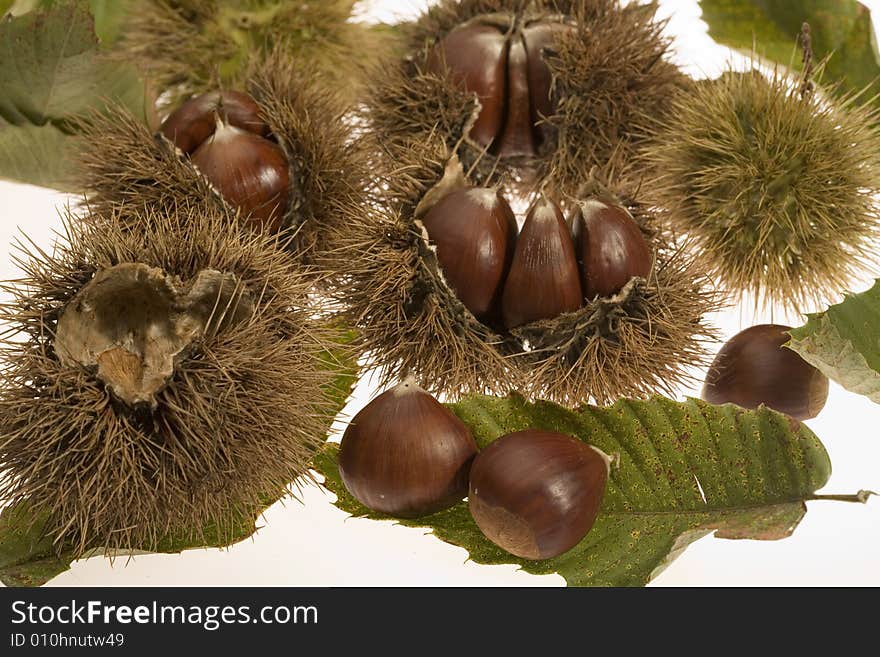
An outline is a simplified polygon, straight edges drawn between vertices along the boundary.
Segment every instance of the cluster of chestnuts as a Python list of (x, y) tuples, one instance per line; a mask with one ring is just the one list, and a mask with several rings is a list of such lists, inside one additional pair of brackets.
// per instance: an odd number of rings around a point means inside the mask
[(422, 220), (430, 241), (436, 245), (437, 259), (447, 281), (462, 302), (477, 319), (489, 325), (499, 324), (510, 329), (578, 310), (587, 300), (615, 295), (634, 277), (648, 278), (652, 265), (652, 254), (638, 224), (623, 206), (594, 198), (579, 202), (567, 220), (557, 203), (543, 195), (530, 208), (518, 236), (515, 214), (499, 191), (490, 188), (474, 187), (451, 191), (429, 209)]
[(447, 75), (467, 91), (476, 94), (480, 103), (480, 110), (471, 127), (469, 137), (492, 154), (501, 157), (534, 157), (547, 139), (550, 129), (544, 120), (556, 113), (552, 87), (552, 75), (544, 57), (545, 50), (553, 46), (555, 35), (576, 30), (575, 26), (566, 22), (563, 16), (520, 21), (503, 14), (479, 16), (454, 28), (430, 50), (427, 62), (427, 71), (439, 75)]
[(270, 233), (279, 232), (284, 226), (285, 216), (290, 203), (290, 166), (288, 157), (272, 135), (270, 127), (261, 116), (260, 107), (252, 97), (244, 93), (233, 91), (205, 93), (184, 103), (165, 120), (160, 132), (182, 152), (211, 184), (226, 202), (246, 215), (250, 221)]
[(340, 473), (347, 490), (360, 502), (374, 511), (397, 517), (418, 517), (444, 510), (458, 503), (467, 495), (469, 509), (478, 527), (491, 541), (508, 552), (524, 559), (548, 559), (566, 552), (582, 540), (596, 522), (609, 476), (610, 458), (596, 448), (564, 434), (532, 429), (501, 436), (480, 452), (470, 430), (454, 414), (409, 380), (379, 395), (355, 416), (343, 436), (339, 456)]

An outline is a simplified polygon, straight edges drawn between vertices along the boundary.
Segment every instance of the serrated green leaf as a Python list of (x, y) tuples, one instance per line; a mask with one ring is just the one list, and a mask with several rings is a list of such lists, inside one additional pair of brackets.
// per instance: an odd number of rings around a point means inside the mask
[[(481, 448), (502, 435), (529, 427), (565, 432), (619, 457), (619, 466), (613, 469), (600, 515), (592, 530), (579, 545), (555, 559), (528, 562), (511, 556), (488, 541), (473, 522), (465, 503), (426, 518), (397, 521), (405, 525), (430, 528), (438, 538), (466, 549), (473, 561), (485, 564), (516, 564), (534, 574), (559, 573), (571, 586), (634, 586), (646, 584), (693, 541), (714, 531), (721, 538), (779, 539), (789, 536), (806, 512), (805, 502), (827, 481), (831, 470), (829, 458), (819, 440), (807, 427), (766, 408), (749, 412), (733, 405), (712, 406), (695, 399), (682, 403), (660, 398), (649, 401), (620, 401), (609, 407), (571, 411), (547, 402), (529, 403), (519, 397), (499, 398), (473, 396), (449, 407), (471, 428)], [(355, 516), (387, 520), (358, 503), (344, 488), (337, 466), (338, 445), (328, 445), (314, 465), (326, 479), (325, 486), (338, 497), (336, 506)]]
[[(8, 507), (0, 511), (0, 579), (5, 585), (25, 587), (41, 586), (56, 576), (69, 569), (73, 559), (73, 552), (65, 549), (58, 550), (43, 533), (45, 518), (36, 517), (25, 503), (14, 507)], [(232, 529), (226, 528), (222, 531), (214, 524), (201, 529), (202, 541), (188, 537), (168, 536), (150, 551), (154, 553), (174, 554), (192, 549), (225, 547), (249, 538), (257, 529), (257, 522), (265, 510), (284, 496), (286, 493), (265, 495), (262, 504), (255, 508), (241, 510), (236, 513)], [(326, 387), (330, 401), (327, 416), (328, 426), (345, 405), (357, 378), (358, 367), (355, 353), (349, 347), (357, 337), (355, 332), (342, 326), (331, 328), (336, 334), (335, 342), (338, 346), (327, 350), (321, 359), (325, 367), (337, 374)], [(103, 555), (104, 549), (93, 550), (92, 555)]]
[(830, 307), (825, 312), (809, 315), (806, 325), (791, 330), (792, 338), (788, 346), (829, 377), (850, 391), (864, 395), (876, 403), (880, 403), (880, 280), (871, 289), (863, 293), (848, 295), (842, 303)]
[(0, 119), (0, 177), (64, 191), (76, 191), (69, 177), (67, 164), (70, 137), (53, 124), (13, 126)]
[[(102, 111), (110, 103), (126, 107), (133, 115), (144, 119), (146, 107), (144, 85), (134, 66), (111, 59), (101, 53), (88, 3), (64, 1), (41, 6), (32, 11), (0, 21), (0, 127), (1, 131), (0, 177), (28, 183), (64, 187), (64, 173), (68, 165), (66, 137), (76, 122), (96, 111)], [(105, 15), (107, 30), (110, 19)], [(36, 149), (37, 158), (30, 151)]]
[[(795, 2), (788, 0), (700, 0), (703, 20), (709, 24), (709, 34), (719, 43), (749, 53), (756, 47), (758, 55), (785, 66), (793, 65), (800, 71), (801, 63), (798, 39), (803, 21), (809, 22), (811, 27), (814, 57), (817, 63), (831, 54), (821, 78), (827, 83), (841, 83), (841, 90), (856, 92), (875, 84), (880, 76), (880, 59), (869, 10), (855, 0), (802, 0)], [(861, 97), (866, 101), (873, 93)]]

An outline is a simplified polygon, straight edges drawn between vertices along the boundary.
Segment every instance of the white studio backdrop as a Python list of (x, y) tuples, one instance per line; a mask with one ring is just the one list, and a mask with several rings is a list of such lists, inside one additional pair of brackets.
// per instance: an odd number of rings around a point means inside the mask
[[(227, 549), (195, 550), (178, 555), (142, 555), (110, 561), (99, 557), (74, 563), (72, 569), (54, 579), (49, 585), (287, 586), (561, 586), (565, 583), (559, 575), (532, 576), (512, 566), (482, 566), (468, 561), (465, 550), (444, 543), (420, 530), (383, 522), (351, 518), (333, 506), (331, 494), (312, 486), (302, 491), (300, 499), (277, 504), (266, 512), (254, 537)], [(880, 585), (880, 498), (866, 505), (811, 501), (805, 519), (791, 538), (775, 542), (719, 540), (708, 536), (692, 546), (651, 584), (657, 586)], [(861, 489), (880, 490), (880, 407), (833, 384), (827, 405), (819, 417), (807, 423), (825, 443), (835, 467), (825, 493), (853, 493)], [(20, 274), (10, 259), (13, 242), (24, 234), (39, 247), (50, 251), (61, 224), (57, 208), (75, 199), (44, 189), (0, 181), (0, 279), (14, 279)], [(744, 63), (745, 59), (711, 40), (696, 0), (660, 0), (661, 15), (670, 18), (668, 32), (676, 38), (675, 60), (695, 77), (716, 76), (729, 61)], [(711, 318), (726, 338), (751, 325), (772, 320), (797, 325), (803, 321), (774, 312), (756, 313), (748, 306), (732, 308)], [(429, 3), (423, 0), (367, 0), (361, 3), (360, 17), (384, 21), (413, 17)], [(341, 418), (352, 416), (380, 391), (369, 377), (360, 381)], [(880, 0), (864, 1), (875, 13), (875, 28), (880, 14)], [(338, 441), (346, 423), (341, 419), (336, 423), (333, 439)], [(699, 396), (699, 386), (678, 391), (680, 396)], [(867, 276), (854, 291), (866, 290), (872, 281)]]

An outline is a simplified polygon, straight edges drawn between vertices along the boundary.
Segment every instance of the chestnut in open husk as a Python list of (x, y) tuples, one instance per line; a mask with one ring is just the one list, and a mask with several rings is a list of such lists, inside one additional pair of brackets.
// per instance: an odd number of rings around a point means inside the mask
[[(91, 214), (112, 218), (136, 227), (144, 208), (154, 208), (160, 213), (173, 213), (183, 204), (201, 204), (212, 212), (240, 204), (241, 208), (234, 220), (251, 227), (264, 226), (269, 231), (281, 229), (279, 243), (300, 262), (313, 266), (313, 279), (325, 286), (330, 268), (325, 258), (336, 251), (334, 240), (342, 228), (365, 214), (371, 170), (369, 151), (351, 132), (351, 124), (343, 119), (348, 109), (334, 88), (288, 59), (283, 50), (254, 55), (248, 66), (247, 82), (239, 92), (224, 89), (192, 98), (170, 115), (157, 135), (130, 113), (115, 109), (93, 117), (77, 140), (72, 178), (88, 197)], [(344, 268), (336, 269), (334, 259), (332, 272), (344, 273)], [(223, 129), (217, 133), (218, 120)]]
[[(441, 224), (451, 228), (464, 219), (452, 215), (457, 202), (442, 205), (444, 198), (471, 198), (472, 189), (498, 189), (505, 198), (509, 189), (500, 184), (482, 187), (468, 175), (456, 154), (449, 152), (439, 134), (428, 141), (413, 144), (400, 164), (401, 175), (391, 175), (381, 181), (387, 209), (356, 217), (340, 232), (339, 268), (347, 277), (334, 293), (363, 338), (372, 365), (382, 369), (382, 384), (414, 374), (426, 390), (455, 397), (466, 392), (503, 394), (512, 391), (569, 405), (581, 404), (592, 398), (602, 404), (618, 396), (641, 396), (667, 392), (688, 380), (689, 372), (707, 365), (704, 343), (713, 335), (702, 319), (717, 303), (709, 282), (659, 230), (654, 212), (630, 195), (635, 183), (616, 179), (614, 190), (582, 184), (572, 192), (547, 187), (531, 209), (533, 217), (524, 226), (501, 296), (502, 313), (484, 312), (496, 279), (481, 294), (483, 304), (480, 308), (463, 293), (487, 284), (469, 273), (477, 272), (475, 261), (458, 271), (444, 257), (443, 241), (464, 257), (474, 225), (453, 236), (435, 232)], [(584, 299), (572, 233), (561, 212), (564, 206), (571, 216), (579, 199), (615, 198), (643, 232), (655, 261), (649, 277), (635, 276), (613, 295)], [(482, 195), (494, 205), (499, 202), (495, 191)], [(423, 224), (430, 213), (433, 233)], [(492, 222), (489, 211), (480, 221)], [(554, 307), (541, 307), (548, 298)]]
[(579, 203), (572, 222), (572, 230), (575, 234), (584, 294), (588, 300), (598, 296), (607, 297), (618, 294), (633, 277), (648, 278), (652, 264), (652, 255), (640, 228), (631, 215), (624, 207), (594, 198)]
[(281, 229), (290, 200), (290, 180), (288, 159), (281, 147), (270, 139), (270, 128), (260, 116), (260, 106), (249, 96), (240, 92), (213, 92), (189, 100), (169, 116), (159, 131), (189, 157), (198, 169), (230, 205), (241, 210), (253, 222), (261, 224), (266, 231), (273, 233)]
[(544, 58), (543, 49), (552, 46), (555, 33), (576, 31), (575, 26), (563, 22), (565, 17), (553, 16), (518, 21), (511, 15), (496, 14), (480, 16), (454, 28), (432, 48), (428, 56), (426, 70), (434, 75), (447, 75), (466, 91), (475, 93), (482, 106), (468, 135), (476, 142), (501, 157), (531, 157), (536, 155), (544, 135), (537, 123), (555, 113), (555, 103), (551, 93), (552, 75)]
[(666, 57), (670, 41), (663, 33), (663, 22), (655, 19), (655, 8), (616, 0), (438, 0), (417, 19), (401, 26), (401, 48), (378, 68), (364, 104), (378, 153), (388, 156), (388, 171), (402, 170), (397, 166), (413, 141), (420, 143), (436, 133), (450, 150), (456, 150), (477, 185), (490, 186), (496, 173), (525, 186), (552, 178), (560, 189), (575, 191), (592, 167), (631, 163), (649, 135), (651, 121), (663, 118), (680, 88), (689, 84), (688, 78)]
[(375, 511), (401, 517), (418, 517), (439, 511), (458, 503), (467, 493), (469, 470), (477, 448), (470, 430), (451, 412), (409, 379), (380, 395), (357, 413), (344, 433), (339, 454), (339, 466), (342, 479), (348, 491), (364, 505)]
[(702, 394), (704, 400), (712, 404), (734, 403), (745, 408), (755, 408), (762, 404), (799, 420), (811, 419), (820, 413), (828, 397), (829, 385), (828, 378), (794, 351), (783, 346), (790, 340), (791, 327), (771, 324), (750, 327), (730, 339), (719, 352), (708, 372)]
[(470, 512), (482, 532), (499, 547), (518, 557), (535, 560), (552, 558), (566, 552), (582, 540), (595, 523), (604, 495), (609, 473), (610, 459), (600, 450), (569, 436), (560, 433), (532, 429), (506, 435), (489, 444), (476, 458), (471, 469), (468, 499)]

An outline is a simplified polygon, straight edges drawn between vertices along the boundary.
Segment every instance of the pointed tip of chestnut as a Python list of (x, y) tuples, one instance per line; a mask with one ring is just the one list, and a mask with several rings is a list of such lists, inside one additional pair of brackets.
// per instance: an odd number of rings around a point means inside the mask
[(608, 479), (610, 460), (602, 451), (564, 434), (540, 430), (526, 430), (503, 436), (486, 447), (474, 460), (470, 474), (469, 508), (476, 523), (487, 538), (506, 551), (519, 557), (532, 560), (553, 558), (567, 551), (579, 543), (593, 526), (598, 516)]
[(356, 414), (343, 436), (339, 454), (339, 468), (346, 489), (359, 501), (372, 510), (398, 517), (417, 517), (443, 510), (461, 501), (466, 494), (471, 463), (477, 452), (477, 446), (470, 431), (455, 415), (409, 379), (377, 397)]
[(754, 409), (762, 404), (798, 420), (811, 419), (819, 414), (827, 401), (829, 382), (827, 377), (792, 350), (784, 346), (790, 339), (790, 326), (766, 324), (751, 327), (737, 334), (723, 346), (709, 369), (702, 392), (702, 399), (713, 404), (733, 403), (745, 408)]
[(488, 321), (496, 316), (502, 287), (508, 272), (516, 238), (516, 219), (509, 205), (496, 189), (484, 188), (454, 190), (442, 198), (427, 213), (422, 220), (431, 241), (435, 244), (438, 261), (445, 278), (463, 304), (481, 321)]
[(518, 239), (510, 269), (502, 295), (502, 315), (505, 326), (510, 329), (536, 321), (554, 318), (564, 313), (578, 310), (582, 303), (582, 294), (580, 276), (570, 229), (558, 205), (545, 197), (540, 197), (529, 210)]
[(222, 122), (261, 136), (268, 136), (270, 129), (261, 116), (260, 107), (252, 97), (245, 93), (227, 90), (210, 92), (195, 97), (185, 102), (166, 118), (159, 131), (185, 154), (190, 155), (206, 140), (213, 134), (218, 120)]
[(573, 219), (578, 238), (577, 247), (581, 268), (581, 277), (585, 298), (608, 297), (618, 293), (634, 277), (648, 278), (653, 264), (652, 253), (640, 228), (627, 209), (598, 199), (589, 199), (580, 203)]

